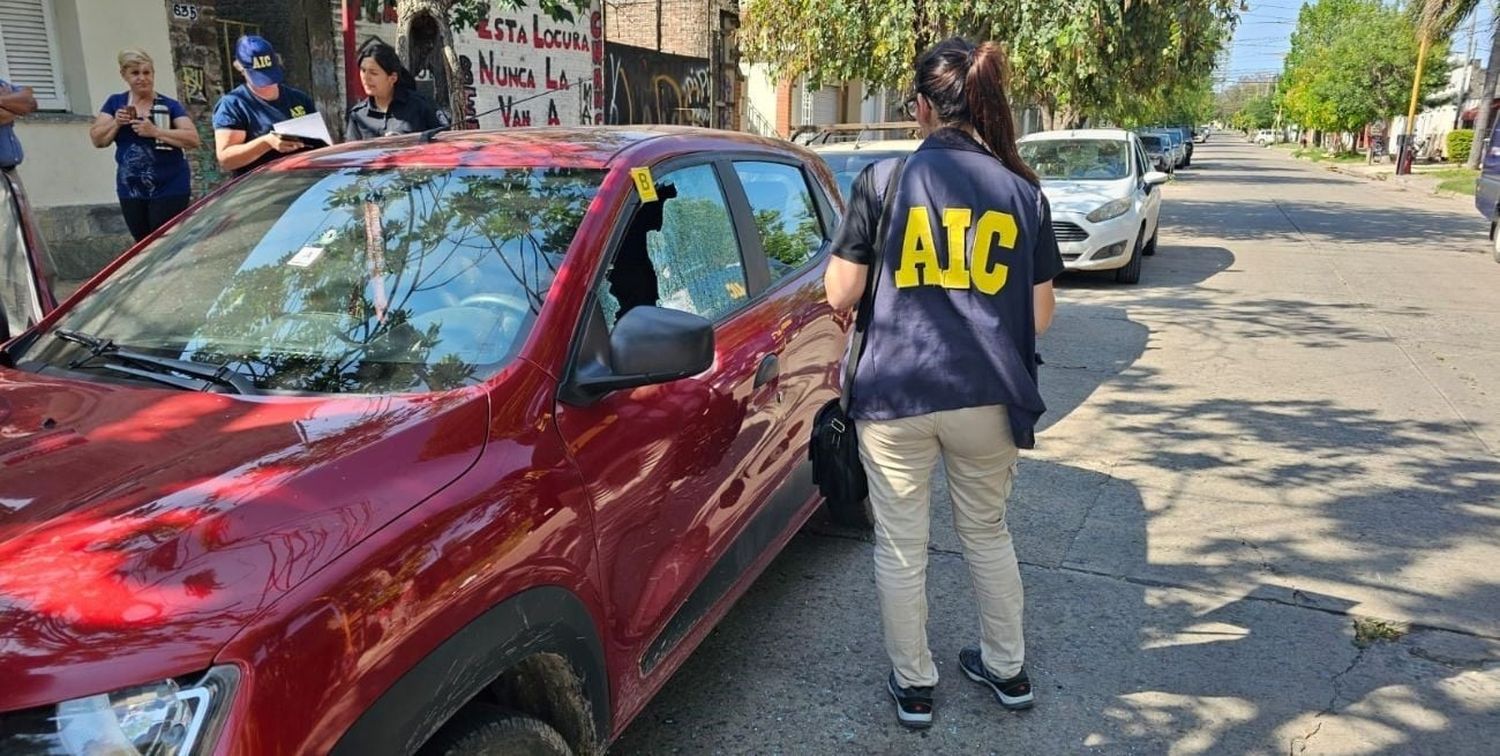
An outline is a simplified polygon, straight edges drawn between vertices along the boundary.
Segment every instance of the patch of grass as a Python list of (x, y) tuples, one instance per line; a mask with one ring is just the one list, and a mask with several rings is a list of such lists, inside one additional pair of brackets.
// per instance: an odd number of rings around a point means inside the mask
[(1329, 152), (1319, 147), (1302, 148), (1298, 147), (1293, 152), (1294, 157), (1310, 160), (1314, 162), (1330, 162), (1344, 164), (1365, 162), (1365, 154), (1358, 152)]
[(1430, 172), (1425, 174), (1440, 179), (1437, 190), (1472, 196), (1475, 192), (1475, 181), (1479, 174), (1479, 171), (1461, 167), (1453, 167)]
[(1400, 625), (1382, 620), (1370, 618), (1355, 618), (1353, 624), (1355, 633), (1354, 644), (1361, 648), (1366, 648), (1379, 643), (1395, 642), (1409, 632)]

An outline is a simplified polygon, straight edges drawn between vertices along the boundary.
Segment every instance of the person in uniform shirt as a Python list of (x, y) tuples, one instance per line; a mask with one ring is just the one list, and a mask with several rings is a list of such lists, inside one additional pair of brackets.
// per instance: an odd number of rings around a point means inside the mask
[(414, 77), (402, 64), (394, 48), (387, 44), (378, 42), (367, 46), (360, 54), (359, 62), (360, 80), (367, 95), (366, 99), (350, 109), (346, 118), (345, 137), (349, 141), (420, 132), (448, 125), (431, 103), (417, 91)]
[(840, 312), (861, 303), (869, 276), (875, 276), (863, 354), (848, 357), (857, 361), (848, 412), (854, 420), (876, 526), (875, 564), (885, 643), (893, 669), (886, 682), (900, 723), (913, 729), (931, 726), (938, 673), (927, 641), (925, 584), (930, 517), (929, 484), (938, 460), (945, 466), (955, 521), (979, 604), (981, 643), (961, 650), (958, 669), (993, 692), (1006, 709), (1032, 707), (1033, 689), (1023, 665), (1022, 585), (1005, 515), (1020, 448), (1033, 447), (1035, 425), (1045, 408), (1037, 385), (1036, 336), (1050, 325), (1055, 302), (1051, 282), (1064, 268), (1037, 176), (1020, 160), (1006, 87), (1005, 52), (992, 41), (976, 46), (957, 37), (940, 43), (916, 60), (914, 108), (924, 139), (900, 173), (878, 268), (871, 265), (893, 160), (867, 166), (852, 187), (849, 211), (837, 233), (825, 279), (828, 302)]
[(91, 141), (96, 148), (115, 147), (117, 195), (127, 227), (135, 240), (139, 241), (187, 208), (191, 195), (191, 172), (184, 150), (195, 150), (201, 146), (201, 139), (187, 111), (181, 103), (154, 90), (154, 63), (150, 55), (140, 49), (125, 49), (118, 54), (120, 74), (128, 87), (127, 91), (111, 95), (103, 104), (90, 130)]
[(279, 57), (268, 40), (258, 36), (248, 35), (240, 38), (236, 44), (234, 68), (245, 77), (245, 83), (225, 94), (216, 105), (213, 117), (216, 155), (221, 168), (238, 176), (286, 154), (308, 147), (304, 141), (276, 134), (272, 129), (277, 123), (316, 112), (316, 107), (310, 96), (283, 83), (284, 74)]
[(6, 172), (13, 181), (20, 181), (14, 170), (20, 165), (24, 158), (24, 153), (19, 138), (15, 135), (14, 126), (18, 120), (35, 112), (38, 106), (33, 89), (16, 85), (0, 78), (0, 169)]

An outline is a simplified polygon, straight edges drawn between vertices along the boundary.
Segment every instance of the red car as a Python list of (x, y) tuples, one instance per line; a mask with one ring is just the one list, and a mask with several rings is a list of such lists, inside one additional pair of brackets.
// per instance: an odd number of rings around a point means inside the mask
[(597, 753), (615, 739), (819, 504), (806, 458), (811, 419), (834, 393), (849, 320), (826, 307), (821, 278), (836, 214), (832, 176), (813, 154), (785, 143), (722, 132), (663, 128), (465, 132), (352, 144), (288, 158), (225, 187), (131, 250), (0, 354), (0, 754), (204, 754)]

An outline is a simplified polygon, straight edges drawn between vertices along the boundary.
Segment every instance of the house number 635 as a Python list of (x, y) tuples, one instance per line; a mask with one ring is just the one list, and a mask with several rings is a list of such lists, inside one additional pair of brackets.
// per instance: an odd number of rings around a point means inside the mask
[(174, 18), (192, 21), (196, 21), (199, 16), (199, 11), (197, 5), (186, 3), (173, 3), (172, 11)]

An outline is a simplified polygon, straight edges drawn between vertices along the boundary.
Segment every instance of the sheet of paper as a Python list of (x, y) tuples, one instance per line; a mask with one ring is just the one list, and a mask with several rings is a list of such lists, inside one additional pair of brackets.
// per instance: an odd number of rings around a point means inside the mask
[(273, 130), (277, 135), (295, 137), (310, 142), (318, 142), (331, 146), (334, 142), (321, 115), (316, 113), (310, 113), (306, 115), (277, 123), (273, 126)]

